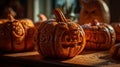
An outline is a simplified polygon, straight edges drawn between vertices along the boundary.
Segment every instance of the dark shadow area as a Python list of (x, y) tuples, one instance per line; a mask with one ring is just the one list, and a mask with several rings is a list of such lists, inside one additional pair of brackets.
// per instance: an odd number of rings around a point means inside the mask
[(82, 55), (95, 53), (106, 51), (108, 50), (88, 50), (86, 49), (82, 51), (79, 55)]
[[(21, 67), (42, 67), (40, 66), (45, 67), (49, 67), (47, 66), (52, 67), (94, 67), (92, 66), (88, 66), (82, 65), (72, 64), (59, 62), (55, 62), (43, 60), (32, 60), (20, 58), (14, 57), (1, 56), (0, 61), (1, 59), (0, 64), (2, 64), (3, 66), (10, 67), (8, 66)], [(5, 64), (6, 65), (4, 65), (4, 64)]]
[(26, 18), (27, 17), (26, 13), (27, 15), (27, 0), (0, 0), (0, 18), (6, 18), (7, 14), (8, 14), (8, 10), (12, 11), (13, 14), (14, 12), (15, 18)]

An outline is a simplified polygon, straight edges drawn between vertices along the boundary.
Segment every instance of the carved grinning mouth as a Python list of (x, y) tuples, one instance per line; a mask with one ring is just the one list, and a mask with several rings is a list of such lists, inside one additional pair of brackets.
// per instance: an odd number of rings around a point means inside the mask
[(63, 48), (65, 48), (72, 47), (72, 48), (76, 46), (81, 46), (82, 42), (61, 42)]
[(62, 36), (62, 40), (61, 40), (60, 44), (62, 44), (62, 47), (65, 48), (71, 47), (72, 48), (76, 46), (81, 46), (82, 42), (82, 39), (80, 33), (79, 34), (77, 30), (73, 30), (71, 31), (65, 31)]
[(106, 40), (106, 36), (102, 35), (103, 36), (99, 35), (100, 36), (93, 35), (95, 36), (90, 36), (89, 38), (88, 35), (86, 41), (89, 42), (91, 42), (97, 44), (105, 44), (107, 39)]
[[(107, 34), (103, 32), (96, 32), (96, 33), (95, 32), (93, 33), (88, 32), (86, 33), (86, 44), (88, 45), (85, 47), (90, 48), (91, 47), (91, 48), (95, 48), (96, 47), (96, 48), (100, 48), (106, 45), (109, 43), (109, 39), (107, 39), (108, 37)], [(88, 34), (87, 34), (88, 33)], [(88, 46), (88, 47), (87, 46)]]

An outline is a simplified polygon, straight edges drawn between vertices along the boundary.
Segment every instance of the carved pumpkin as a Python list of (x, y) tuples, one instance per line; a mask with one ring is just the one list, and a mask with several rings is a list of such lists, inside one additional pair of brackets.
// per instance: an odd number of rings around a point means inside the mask
[(77, 24), (65, 18), (65, 17), (61, 11), (60, 9), (56, 9), (55, 8), (54, 13), (56, 17), (55, 21), (54, 19), (52, 20), (48, 20), (42, 23), (41, 24), (39, 27), (38, 31), (37, 42), (39, 52), (43, 55), (43, 57), (61, 58), (71, 58), (75, 56), (81, 52), (82, 52), (83, 48), (84, 50), (85, 44), (85, 35), (83, 29)]
[(34, 48), (33, 42), (34, 34), (33, 32), (35, 32), (34, 30), (34, 26), (31, 21), (25, 20), (16, 20), (11, 16), (9, 16), (10, 19), (3, 20), (3, 23), (1, 19), (0, 26), (0, 51), (5, 52), (19, 52), (33, 50)]
[(115, 32), (112, 26), (108, 24), (104, 23), (100, 23), (96, 20), (95, 20), (91, 23), (82, 25), (83, 30), (84, 29), (86, 36), (86, 45), (85, 49), (98, 50), (103, 50), (108, 49), (113, 45), (114, 45), (116, 37)]
[(82, 25), (82, 24), (91, 23), (92, 23), (92, 20), (96, 19), (100, 22), (105, 23), (110, 23), (110, 14), (108, 6), (104, 1), (105, 0), (80, 0), (81, 5), (81, 9), (78, 20), (79, 22), (78, 23)]
[(118, 44), (112, 46), (110, 50), (110, 54), (112, 58), (118, 59), (119, 58), (120, 60), (120, 43), (116, 43)]
[(120, 23), (113, 23), (111, 24), (114, 29), (116, 33), (116, 43), (119, 43), (120, 41)]

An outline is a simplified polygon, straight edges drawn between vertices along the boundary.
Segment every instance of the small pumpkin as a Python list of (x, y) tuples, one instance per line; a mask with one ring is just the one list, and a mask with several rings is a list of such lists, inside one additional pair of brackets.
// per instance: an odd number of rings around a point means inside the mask
[(40, 14), (38, 15), (39, 21), (34, 23), (34, 24), (37, 29), (41, 23), (47, 20), (47, 18), (44, 14)]
[(114, 22), (116, 23), (111, 23), (111, 24), (114, 29), (116, 33), (116, 43), (119, 43), (120, 41), (120, 23)]
[(55, 8), (54, 13), (56, 17), (56, 19), (50, 20), (48, 20), (42, 23), (41, 24), (38, 28), (37, 40), (38, 50), (40, 54), (44, 57), (60, 58), (71, 58), (79, 54), (80, 53), (81, 53), (85, 46), (86, 41), (85, 39), (85, 35), (83, 29), (81, 28), (82, 27), (72, 21), (69, 20), (65, 18), (65, 17), (60, 9), (56, 9)]
[(23, 20), (18, 20), (14, 19), (11, 15), (9, 15), (9, 19), (1, 20), (0, 25), (0, 51), (5, 52), (19, 52), (33, 50), (34, 48), (33, 42), (34, 34), (33, 32), (35, 32), (34, 30), (34, 26), (31, 21)]
[(116, 39), (116, 35), (114, 30), (112, 26), (109, 24), (103, 23), (99, 23), (98, 20), (95, 19), (92, 23), (81, 25), (85, 32), (86, 38), (86, 45), (85, 49), (98, 50), (104, 50), (108, 49), (113, 45), (114, 45)]
[(110, 50), (110, 54), (112, 58), (118, 59), (119, 58), (120, 60), (120, 43), (116, 43), (118, 44), (113, 45)]

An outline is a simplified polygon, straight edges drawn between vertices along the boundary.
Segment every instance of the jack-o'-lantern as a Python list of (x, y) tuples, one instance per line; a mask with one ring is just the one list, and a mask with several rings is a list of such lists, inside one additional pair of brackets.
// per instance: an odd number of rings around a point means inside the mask
[(113, 45), (110, 50), (110, 54), (112, 58), (118, 59), (119, 58), (120, 60), (120, 43), (116, 43), (118, 44)]
[(1, 20), (0, 25), (0, 51), (3, 52), (19, 52), (33, 50), (34, 48), (33, 39), (32, 39), (34, 35), (33, 31), (34, 32), (35, 32), (34, 29), (34, 24), (33, 26), (32, 22), (24, 20), (25, 21), (21, 20), (17, 20), (15, 19), (10, 15), (9, 14), (9, 19)]
[(100, 23), (96, 20), (95, 20), (91, 23), (82, 25), (83, 30), (84, 29), (86, 37), (86, 45), (85, 49), (98, 50), (104, 50), (108, 49), (113, 45), (115, 44), (116, 35), (114, 30), (112, 26), (108, 24), (104, 23)]
[(116, 43), (119, 43), (120, 41), (120, 23), (111, 23), (111, 24), (114, 29), (116, 33)]
[(40, 54), (44, 57), (59, 58), (71, 58), (79, 54), (80, 53), (81, 53), (85, 46), (86, 41), (85, 39), (85, 35), (83, 30), (82, 27), (72, 21), (69, 20), (65, 18), (65, 17), (61, 11), (60, 9), (56, 9), (53, 11), (56, 17), (56, 19), (50, 20), (48, 20), (42, 23), (41, 24), (39, 27), (37, 37), (37, 42), (39, 53), (42, 53)]

